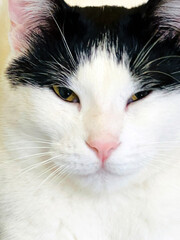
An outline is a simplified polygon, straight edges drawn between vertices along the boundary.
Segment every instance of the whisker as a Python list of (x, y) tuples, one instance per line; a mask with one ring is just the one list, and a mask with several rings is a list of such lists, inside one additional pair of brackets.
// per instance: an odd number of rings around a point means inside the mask
[(157, 30), (152, 37), (151, 35), (151, 37), (147, 42), (139, 53), (134, 61), (132, 66), (134, 67), (140, 59), (144, 51), (149, 44), (157, 33)]
[(33, 135), (29, 135), (29, 134), (23, 132), (23, 135), (29, 137), (29, 138), (33, 138), (37, 140), (42, 141), (51, 142), (47, 140)]
[(150, 70), (149, 71), (143, 72), (142, 75), (144, 75), (148, 73), (158, 73), (166, 76), (171, 78), (177, 82), (179, 82), (180, 80), (177, 79), (171, 75), (167, 73), (159, 71), (155, 71), (151, 70), (153, 71)]
[[(58, 168), (50, 174), (49, 173), (48, 177), (45, 178), (41, 183), (38, 188), (39, 188), (43, 185), (52, 177), (54, 177), (54, 175), (55, 175), (59, 172), (59, 168)], [(52, 170), (54, 169), (53, 167)]]
[(59, 30), (62, 37), (65, 48), (69, 54), (71, 62), (73, 65), (74, 66), (76, 66), (76, 63), (74, 58), (69, 47), (65, 37), (59, 25), (56, 20), (51, 11), (50, 12), (50, 13), (53, 19)]
[(22, 171), (20, 176), (21, 176), (30, 171), (34, 169), (38, 169), (37, 168), (45, 165), (52, 161), (54, 159), (58, 157), (57, 155), (56, 157), (52, 157), (48, 159), (34, 164), (27, 168)]
[(11, 143), (11, 141), (7, 146), (22, 144), (27, 143), (41, 143), (47, 145), (52, 145), (52, 143), (51, 142), (37, 141), (28, 141), (30, 140), (26, 141), (28, 140), (25, 141), (21, 140), (23, 141), (15, 142)]
[(69, 171), (69, 168), (67, 166), (63, 168), (61, 166), (57, 169), (59, 170), (57, 175), (57, 173), (56, 173), (51, 180), (52, 183), (54, 181), (55, 183), (56, 180), (62, 178), (60, 179), (62, 180), (58, 181), (58, 185), (60, 183), (61, 184), (67, 177), (71, 175), (72, 171), (71, 172), (67, 172), (67, 168)]
[(69, 74), (71, 74), (71, 71), (64, 66), (51, 54), (50, 55), (59, 66), (63, 69)]
[(168, 55), (170, 56), (166, 56), (155, 59), (149, 62), (142, 67), (142, 70), (145, 69), (150, 65), (155, 62), (156, 62), (160, 60), (166, 60), (170, 58), (180, 58), (180, 56), (176, 55)]
[(180, 73), (180, 71), (175, 71), (177, 72), (173, 72), (170, 74), (175, 74)]
[(32, 157), (30, 158), (35, 157), (40, 157), (44, 156), (48, 154), (52, 154), (54, 152), (44, 152), (42, 153), (38, 153), (30, 155), (22, 156), (24, 157), (19, 157), (15, 159), (11, 159), (8, 161), (13, 161), (14, 162), (18, 160), (22, 160), (24, 159), (26, 160), (20, 162), (24, 163), (22, 162), (27, 161), (27, 157), (28, 158)]
[[(45, 146), (47, 147), (28, 147), (18, 148), (8, 149), (8, 151), (12, 151), (11, 152), (13, 151), (22, 150), (37, 149), (46, 149), (49, 147)], [(0, 153), (7, 152), (7, 150), (1, 150)]]
[(141, 65), (151, 51), (157, 44), (160, 40), (161, 38), (160, 36), (147, 50), (144, 54), (143, 56), (142, 54), (141, 60), (140, 58), (139, 63), (138, 61), (134, 67), (136, 69), (141, 66)]
[(38, 178), (40, 178), (44, 175), (50, 171), (51, 171), (57, 167), (54, 165), (50, 167), (39, 175), (38, 174)]

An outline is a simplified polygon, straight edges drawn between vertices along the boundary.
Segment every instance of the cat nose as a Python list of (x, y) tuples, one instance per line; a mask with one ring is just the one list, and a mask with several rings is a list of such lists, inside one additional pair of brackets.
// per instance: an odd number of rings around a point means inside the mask
[(94, 139), (90, 139), (86, 142), (89, 147), (95, 152), (102, 163), (103, 163), (109, 158), (111, 154), (120, 144), (117, 138), (111, 137), (113, 138)]

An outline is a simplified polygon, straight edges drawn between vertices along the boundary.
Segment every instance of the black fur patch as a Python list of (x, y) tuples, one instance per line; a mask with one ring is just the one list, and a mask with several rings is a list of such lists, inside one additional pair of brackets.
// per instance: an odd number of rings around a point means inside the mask
[(170, 91), (180, 88), (180, 44), (178, 44), (179, 36), (163, 40), (158, 31), (158, 24), (153, 16), (153, 8), (150, 8), (148, 3), (137, 8), (127, 9), (119, 7), (89, 7), (85, 8), (62, 6), (56, 9), (54, 13), (54, 18), (46, 19), (49, 29), (41, 28), (41, 36), (34, 35), (28, 36), (29, 48), (26, 53), (16, 59), (14, 59), (7, 70), (7, 75), (13, 85), (26, 84), (36, 85), (42, 87), (50, 87), (54, 84), (68, 85), (68, 76), (76, 72), (80, 60), (78, 56), (83, 52), (88, 57), (90, 57), (92, 47), (98, 47), (100, 42), (103, 42), (105, 35), (107, 39), (107, 50), (111, 51), (112, 47), (116, 45), (117, 53), (116, 51), (117, 61), (121, 60), (123, 51), (125, 48), (130, 60), (130, 69), (137, 80), (141, 89), (150, 90), (162, 89)]

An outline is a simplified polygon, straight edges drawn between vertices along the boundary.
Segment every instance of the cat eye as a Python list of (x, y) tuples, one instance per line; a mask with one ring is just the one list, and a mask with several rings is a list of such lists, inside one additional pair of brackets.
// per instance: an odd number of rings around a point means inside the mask
[(54, 85), (53, 88), (54, 91), (62, 100), (73, 103), (79, 103), (79, 99), (77, 95), (71, 90), (65, 87), (60, 87), (56, 85)]
[(131, 103), (135, 102), (144, 98), (149, 95), (152, 91), (143, 91), (139, 92), (131, 96), (131, 98), (129, 98), (127, 105), (129, 105)]

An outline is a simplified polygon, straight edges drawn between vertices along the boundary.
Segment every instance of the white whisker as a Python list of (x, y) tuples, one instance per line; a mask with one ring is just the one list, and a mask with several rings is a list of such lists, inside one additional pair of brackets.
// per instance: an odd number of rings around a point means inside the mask
[(153, 71), (150, 70), (149, 71), (143, 72), (142, 75), (144, 75), (148, 73), (158, 73), (166, 76), (171, 78), (177, 82), (179, 82), (180, 80), (177, 79), (171, 75), (167, 73), (159, 71), (155, 71), (151, 70)]
[(57, 155), (56, 157), (52, 157), (46, 160), (36, 163), (25, 169), (21, 172), (21, 175), (23, 175), (28, 172), (34, 169), (36, 169), (49, 163), (53, 161), (52, 160), (58, 157)]
[(146, 58), (154, 47), (155, 47), (160, 40), (161, 37), (160, 37), (147, 49), (146, 53), (145, 51), (143, 56), (142, 54), (142, 56), (139, 60), (139, 63), (138, 61), (134, 67), (135, 69), (141, 66), (141, 65)]
[[(49, 176), (45, 178), (41, 183), (38, 188), (39, 188), (46, 183), (49, 179), (53, 177), (59, 172), (59, 168), (57, 168), (57, 169), (48, 175)], [(54, 169), (53, 167), (52, 170)]]
[[(30, 147), (16, 148), (8, 149), (8, 151), (12, 152), (13, 151), (24, 150), (37, 149), (48, 149), (47, 145), (46, 147)], [(7, 150), (1, 150), (0, 153), (7, 152)]]
[(29, 141), (25, 140), (25, 142), (23, 139), (22, 141), (12, 142), (11, 142), (6, 146), (17, 145), (27, 143), (40, 143), (44, 145), (44, 144), (47, 145), (52, 145), (52, 143), (51, 142), (37, 141)]
[(42, 153), (38, 153), (29, 155), (21, 156), (23, 157), (18, 157), (15, 159), (11, 159), (8, 161), (13, 161), (14, 162), (18, 160), (24, 160), (20, 162), (22, 162), (22, 163), (29, 160), (29, 158), (40, 157), (46, 156), (46, 155), (54, 153), (52, 152), (44, 152)]
[(72, 66), (76, 66), (76, 63), (69, 47), (65, 37), (60, 27), (55, 18), (51, 12), (50, 10), (50, 13), (53, 19), (59, 30), (62, 37), (62, 38), (65, 48), (67, 51), (70, 57), (71, 63), (74, 65)]
[(151, 64), (160, 60), (166, 60), (172, 58), (180, 58), (180, 56), (176, 55), (171, 55), (167, 56), (164, 56), (153, 60), (145, 64), (142, 68), (142, 70), (147, 69), (147, 66), (148, 68)]
[(133, 67), (139, 62), (142, 56), (142, 55), (146, 48), (152, 40), (156, 34), (158, 32), (155, 32), (155, 33), (147, 42), (137, 56), (133, 63)]

